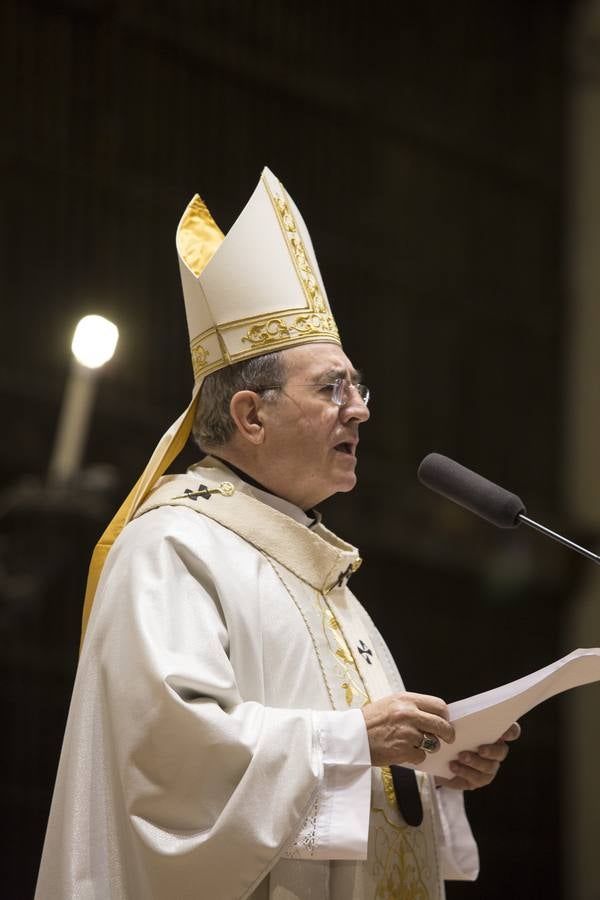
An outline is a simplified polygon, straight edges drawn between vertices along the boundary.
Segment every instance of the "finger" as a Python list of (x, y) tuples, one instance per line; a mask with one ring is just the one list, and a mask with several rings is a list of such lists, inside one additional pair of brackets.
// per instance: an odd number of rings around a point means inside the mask
[(502, 763), (506, 758), (510, 749), (507, 743), (503, 741), (500, 741), (493, 744), (488, 744), (482, 745), (477, 748), (477, 752), (480, 756), (491, 760), (495, 760)]
[(435, 783), (436, 787), (444, 787), (456, 790), (470, 790), (484, 785), (474, 785), (472, 780), (468, 780), (461, 776), (454, 776), (450, 778), (447, 778), (439, 776), (435, 776)]
[(501, 737), (499, 740), (502, 741), (513, 741), (518, 739), (521, 735), (521, 728), (519, 723), (515, 721), (510, 727)]
[(485, 775), (495, 776), (499, 768), (500, 762), (493, 759), (486, 759), (477, 753), (466, 751), (460, 753), (457, 760), (465, 766)]
[(494, 744), (486, 744), (478, 746), (478, 752), (482, 755), (486, 757), (503, 761), (508, 754), (510, 748), (507, 745), (507, 741), (511, 742), (517, 740), (521, 734), (521, 729), (519, 723), (515, 722), (510, 727)]
[(438, 716), (449, 721), (449, 712), (447, 704), (441, 698), (429, 695), (408, 692), (403, 696), (413, 701), (418, 708), (424, 711)]
[(405, 695), (397, 695), (389, 706), (389, 719), (391, 727), (406, 740), (414, 747), (418, 747), (421, 742), (424, 733), (431, 734), (448, 743), (453, 743), (455, 736), (454, 726), (444, 718), (424, 711), (415, 706), (414, 699)]
[(477, 769), (470, 765), (465, 765), (457, 761), (452, 761), (449, 766), (454, 776), (463, 780), (465, 784), (464, 790), (473, 790), (488, 785), (494, 778), (497, 771), (491, 772), (484, 772)]
[(453, 743), (455, 739), (455, 730), (453, 725), (445, 719), (435, 715), (421, 711), (414, 716), (413, 721), (414, 726), (422, 733), (432, 734), (447, 743)]

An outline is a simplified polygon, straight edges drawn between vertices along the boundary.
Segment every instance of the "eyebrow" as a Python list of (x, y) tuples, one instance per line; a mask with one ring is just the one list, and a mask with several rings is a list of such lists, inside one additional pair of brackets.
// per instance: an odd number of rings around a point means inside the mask
[[(344, 379), (347, 377), (347, 370), (342, 367), (338, 368), (332, 368), (322, 372), (317, 375), (317, 382), (325, 383), (332, 382), (339, 378)], [(350, 373), (350, 378), (353, 383), (361, 383), (363, 379), (363, 375), (360, 370), (352, 369)]]

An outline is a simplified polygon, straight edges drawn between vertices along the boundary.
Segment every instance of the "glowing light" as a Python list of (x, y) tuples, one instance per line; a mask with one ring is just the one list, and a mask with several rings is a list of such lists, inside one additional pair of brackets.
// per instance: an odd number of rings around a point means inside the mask
[(81, 364), (92, 369), (99, 368), (111, 359), (115, 351), (119, 335), (118, 329), (113, 323), (101, 316), (95, 315), (89, 315), (81, 319), (75, 330), (71, 347), (74, 355)]

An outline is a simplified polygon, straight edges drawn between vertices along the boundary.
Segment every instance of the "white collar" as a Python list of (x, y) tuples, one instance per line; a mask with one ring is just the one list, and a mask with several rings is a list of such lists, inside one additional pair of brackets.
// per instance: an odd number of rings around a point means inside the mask
[(244, 491), (274, 509), (290, 517), (300, 524), (311, 527), (320, 521), (320, 515), (315, 518), (309, 516), (298, 506), (278, 496), (243, 481), (221, 460), (211, 456), (207, 456), (200, 462), (190, 467), (187, 473), (196, 473), (198, 469), (203, 467), (220, 468), (227, 473), (228, 477), (237, 481), (244, 487)]

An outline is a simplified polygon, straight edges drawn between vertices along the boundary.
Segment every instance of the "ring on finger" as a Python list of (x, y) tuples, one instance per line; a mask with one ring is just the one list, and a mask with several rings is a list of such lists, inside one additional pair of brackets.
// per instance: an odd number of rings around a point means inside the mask
[(440, 741), (436, 736), (428, 733), (423, 733), (421, 741), (417, 748), (427, 753), (433, 753), (439, 750), (440, 746)]

